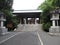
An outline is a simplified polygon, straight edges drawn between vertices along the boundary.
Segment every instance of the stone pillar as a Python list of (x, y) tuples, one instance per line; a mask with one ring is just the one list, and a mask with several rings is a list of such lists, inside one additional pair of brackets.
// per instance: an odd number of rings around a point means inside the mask
[(55, 26), (55, 20), (52, 21), (52, 26)]
[(1, 27), (3, 27), (3, 21), (1, 21)]
[[(51, 16), (52, 25), (49, 29), (50, 34), (51, 33), (55, 33), (53, 34), (58, 33), (60, 32), (60, 26), (58, 26), (59, 15), (59, 11), (58, 14), (55, 9), (54, 11), (50, 12), (53, 14), (51, 15), (52, 17)], [(57, 24), (57, 25), (56, 26), (56, 24)]]
[[(1, 26), (3, 29), (3, 21), (1, 21)], [(2, 14), (1, 19), (3, 19), (3, 15)]]
[(24, 18), (24, 24), (26, 24), (26, 18)]
[(0, 35), (4, 35), (8, 33), (7, 31), (7, 27), (6, 29), (3, 24), (5, 23), (3, 22), (7, 20), (5, 18), (4, 20), (4, 15), (1, 15), (0, 20), (0, 25), (1, 23), (0, 28)]

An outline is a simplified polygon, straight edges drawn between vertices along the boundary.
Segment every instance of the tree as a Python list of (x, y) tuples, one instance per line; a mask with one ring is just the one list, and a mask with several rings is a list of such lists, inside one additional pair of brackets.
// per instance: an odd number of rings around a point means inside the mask
[(17, 17), (14, 17), (12, 13), (13, 9), (12, 11), (13, 0), (0, 0), (0, 11), (3, 12), (6, 17), (5, 27), (6, 25), (7, 27), (7, 24), (11, 22), (11, 24), (12, 22), (14, 26), (12, 28), (16, 27), (18, 22), (16, 18)]
[(2, 9), (7, 10), (11, 10), (13, 2), (13, 0), (0, 0), (0, 10), (4, 10)]
[(1, 11), (6, 15), (11, 15), (12, 8), (13, 2), (13, 0), (0, 0), (0, 11)]
[(46, 31), (48, 31), (51, 25), (50, 16), (50, 11), (56, 9), (54, 8), (59, 7), (60, 9), (60, 0), (45, 0), (38, 8), (38, 9), (43, 11), (41, 14), (41, 18), (43, 26), (43, 29)]

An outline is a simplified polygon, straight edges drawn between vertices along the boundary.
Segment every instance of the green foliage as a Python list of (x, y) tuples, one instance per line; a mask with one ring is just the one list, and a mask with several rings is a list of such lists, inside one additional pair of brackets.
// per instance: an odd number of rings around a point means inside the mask
[[(14, 16), (11, 17), (7, 16), (6, 15), (7, 22), (6, 20), (5, 25), (8, 29), (10, 31), (15, 30), (13, 29), (17, 28), (18, 22), (17, 18)], [(12, 27), (7, 27), (8, 24), (12, 24)]]
[(4, 10), (2, 9), (7, 10), (11, 10), (13, 2), (13, 0), (0, 0), (0, 10)]
[(60, 7), (60, 0), (44, 0), (46, 1), (42, 3), (38, 8), (38, 9), (42, 9), (43, 11), (47, 9), (50, 9), (48, 10), (53, 9), (56, 7)]
[(0, 11), (2, 12), (7, 16), (11, 15), (12, 17), (12, 12), (11, 14), (12, 10), (13, 0), (0, 0)]
[(14, 17), (12, 13), (13, 9), (12, 11), (13, 0), (0, 0), (0, 11), (3, 12), (6, 17), (5, 27), (6, 25), (7, 27), (7, 24), (11, 22), (13, 26), (13, 27), (9, 29), (8, 27), (9, 30), (13, 29), (17, 27), (18, 22), (16, 18), (17, 17)]
[[(43, 24), (43, 28), (44, 30), (50, 30), (48, 29), (50, 27), (51, 24), (50, 24), (52, 22), (50, 21), (50, 16), (51, 14), (50, 13), (51, 10), (54, 10), (56, 7), (60, 7), (60, 0), (46, 0), (38, 7), (38, 10), (42, 10), (43, 12), (41, 14), (40, 17), (41, 17), (42, 23)], [(49, 22), (50, 22), (50, 23)]]
[(11, 21), (12, 21), (14, 27), (12, 28), (17, 28), (18, 22), (17, 18), (14, 16)]
[(43, 23), (42, 27), (44, 31), (50, 32), (49, 31), (49, 27), (50, 29), (51, 23), (49, 22), (47, 23)]

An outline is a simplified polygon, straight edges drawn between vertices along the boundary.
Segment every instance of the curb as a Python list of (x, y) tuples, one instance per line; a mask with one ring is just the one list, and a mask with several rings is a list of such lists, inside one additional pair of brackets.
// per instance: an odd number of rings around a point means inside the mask
[(49, 35), (54, 36), (60, 36), (60, 33), (48, 33)]

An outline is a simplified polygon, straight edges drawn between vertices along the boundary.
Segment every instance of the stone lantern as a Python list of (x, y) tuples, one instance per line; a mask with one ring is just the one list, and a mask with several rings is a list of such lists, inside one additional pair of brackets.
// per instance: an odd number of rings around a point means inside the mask
[(51, 19), (50, 20), (52, 21), (52, 25), (49, 29), (49, 32), (52, 33), (59, 33), (60, 32), (60, 28), (58, 24), (59, 17), (59, 13), (60, 13), (58, 6), (55, 10), (50, 11), (51, 15)]
[(4, 21), (6, 21), (5, 16), (1, 11), (0, 13), (0, 35), (3, 35), (7, 33), (7, 28), (4, 27)]

